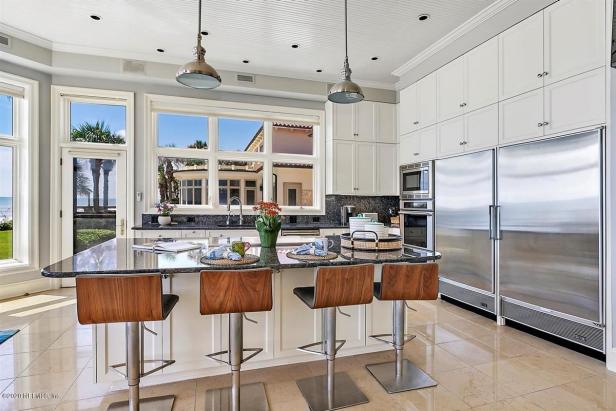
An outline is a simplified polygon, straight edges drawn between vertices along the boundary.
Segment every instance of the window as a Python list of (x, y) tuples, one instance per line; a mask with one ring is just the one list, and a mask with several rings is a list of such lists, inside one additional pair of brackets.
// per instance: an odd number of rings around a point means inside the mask
[(158, 147), (172, 147), (202, 149), (208, 149), (209, 135), (208, 117), (204, 116), (175, 114), (169, 113), (157, 113)]
[(264, 148), (263, 145), (264, 137), (263, 122), (256, 120), (249, 120), (226, 118), (220, 118), (218, 123), (219, 143), (219, 150), (224, 151), (257, 152), (263, 152)]
[(0, 94), (0, 135), (13, 137), (13, 98), (12, 96)]
[(91, 103), (72, 101), (70, 103), (70, 140), (77, 142), (115, 144), (126, 144), (126, 107), (122, 105)]
[(207, 204), (207, 184), (202, 184), (203, 180), (207, 181), (208, 177), (208, 160), (188, 158), (158, 157), (158, 167), (157, 171), (158, 179), (158, 201), (167, 201), (175, 204), (192, 205), (198, 205)]
[(7, 260), (13, 258), (13, 205), (13, 200), (14, 196), (12, 183), (13, 179), (13, 148), (0, 145), (0, 174), (2, 177), (0, 180), (0, 260)]
[[(325, 203), (325, 143), (322, 139), (323, 135), (324, 114), (322, 110), (301, 109), (167, 96), (146, 95), (145, 106), (150, 109), (151, 120), (146, 125), (146, 138), (145, 155), (150, 166), (148, 178), (150, 182), (145, 192), (145, 200), (150, 206), (149, 212), (155, 212), (154, 203), (163, 200), (178, 204), (178, 212), (201, 212), (215, 214), (223, 213), (233, 197), (238, 197), (247, 213), (253, 213), (250, 207), (264, 200), (277, 200), (284, 208), (284, 212), (291, 214), (315, 214), (323, 211)], [(230, 206), (238, 207), (235, 202)]]

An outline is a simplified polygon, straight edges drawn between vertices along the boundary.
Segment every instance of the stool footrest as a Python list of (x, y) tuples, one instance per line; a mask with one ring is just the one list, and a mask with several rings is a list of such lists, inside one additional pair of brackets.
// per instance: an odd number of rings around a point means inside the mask
[[(210, 359), (230, 366), (231, 365), (229, 361), (223, 360), (219, 358), (215, 358), (215, 357), (229, 353), (229, 350), (221, 351), (209, 354), (206, 354), (206, 357), (210, 358)], [(247, 361), (251, 359), (262, 352), (264, 350), (261, 348), (245, 348), (241, 351), (246, 352), (253, 352), (249, 355), (247, 357), (243, 358), (241, 362), (242, 364)]]
[[(370, 335), (369, 337), (374, 339), (385, 343), (390, 345), (395, 346), (393, 339), (393, 334), (389, 333), (391, 334), (382, 334)], [(412, 340), (417, 336), (415, 335), (405, 334), (403, 343), (406, 343)], [(382, 337), (391, 337), (392, 339), (392, 340), (389, 340)]]
[[(153, 369), (143, 373), (140, 373), (140, 378), (147, 376), (153, 373), (161, 370), (175, 363), (175, 360), (167, 360), (162, 359), (158, 360), (143, 360), (143, 363), (147, 364), (152, 363), (163, 363), (159, 366), (154, 368)], [(109, 366), (109, 368), (118, 373), (127, 379), (127, 374), (122, 372), (117, 368), (126, 367), (127, 363), (120, 363), (114, 364)]]
[[(309, 344), (298, 347), (297, 350), (308, 353), (318, 355), (326, 355), (327, 353), (323, 351), (310, 350), (309, 347), (311, 347), (319, 345), (323, 345), (323, 341), (313, 343)], [(337, 353), (342, 346), (346, 343), (346, 340), (336, 340), (337, 345), (335, 349), (335, 353)]]

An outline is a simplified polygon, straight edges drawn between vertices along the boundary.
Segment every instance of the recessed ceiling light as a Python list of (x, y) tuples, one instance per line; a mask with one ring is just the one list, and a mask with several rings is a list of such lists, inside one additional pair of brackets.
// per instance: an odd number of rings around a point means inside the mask
[(299, 48), (301, 46), (298, 44), (292, 44), (291, 47), (295, 49)]
[(95, 14), (91, 15), (90, 14), (90, 18), (96, 21), (102, 20), (100, 19), (102, 18), (98, 15), (93, 15)]
[(205, 31), (201, 31), (201, 33), (204, 37), (205, 36), (209, 35), (209, 32), (204, 30)]
[(375, 61), (379, 59), (379, 57), (378, 56), (374, 56), (370, 58), (372, 59), (371, 60)]
[(420, 21), (424, 21), (429, 19), (430, 17), (430, 15), (428, 14), (421, 14), (418, 16), (418, 20)]
[(164, 53), (165, 51), (165, 50), (161, 48), (157, 48), (156, 51), (160, 53)]
[(318, 73), (320, 73), (324, 70), (320, 69), (316, 69), (317, 74)]
[(246, 59), (242, 61), (243, 63), (248, 64), (249, 62), (250, 61)]

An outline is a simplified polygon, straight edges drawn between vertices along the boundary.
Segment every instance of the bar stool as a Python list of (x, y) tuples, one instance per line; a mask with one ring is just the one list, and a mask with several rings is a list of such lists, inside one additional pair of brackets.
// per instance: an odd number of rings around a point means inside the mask
[[(243, 318), (256, 324), (257, 322), (246, 317), (246, 312), (253, 312), (270, 311), (272, 307), (272, 269), (251, 269), (238, 271), (202, 271), (200, 275), (200, 311), (201, 315), (222, 314), (229, 314), (229, 349), (207, 355), (211, 359), (231, 366), (232, 382), (231, 387), (208, 390), (206, 394), (206, 410), (240, 410), (240, 396), (242, 400), (241, 409), (255, 411), (267, 411), (269, 407), (263, 383), (256, 383), (240, 385), (240, 365), (262, 352), (262, 348), (243, 348)], [(223, 360), (215, 357), (228, 353), (228, 361)], [(247, 357), (243, 357), (244, 351), (252, 352)]]
[[(335, 373), (335, 357), (337, 352), (344, 344), (346, 340), (336, 340), (336, 309), (344, 315), (349, 316), (341, 311), (339, 307), (352, 305), (367, 304), (371, 302), (373, 297), (372, 292), (374, 277), (374, 265), (367, 264), (362, 265), (335, 267), (321, 267), (317, 269), (315, 287), (298, 287), (293, 290), (294, 294), (311, 309), (322, 309), (323, 341), (318, 342), (299, 347), (298, 350), (313, 354), (326, 355), (327, 371), (326, 375), (301, 379), (296, 382), (311, 411), (317, 411), (338, 409), (368, 402), (368, 398), (364, 395), (346, 373)], [(321, 351), (312, 350), (308, 348), (321, 344)]]
[[(140, 378), (151, 374), (173, 364), (175, 360), (144, 360), (143, 346), (144, 342), (144, 331), (153, 332), (145, 327), (143, 321), (164, 321), (180, 298), (176, 295), (162, 293), (162, 279), (160, 274), (147, 274), (143, 275), (85, 275), (76, 277), (76, 288), (78, 319), (80, 324), (100, 324), (126, 322), (126, 362), (110, 366), (128, 379), (128, 401), (112, 403), (107, 410), (128, 410), (133, 411), (146, 410), (171, 410), (175, 397), (171, 395), (143, 399), (139, 399), (139, 388)], [(144, 363), (161, 362), (161, 365), (145, 372)], [(119, 372), (120, 367), (126, 367), (126, 374)]]
[[(416, 337), (405, 335), (405, 328), (406, 321), (405, 310), (406, 300), (436, 300), (438, 293), (438, 265), (434, 263), (410, 264), (383, 264), (382, 269), (382, 281), (374, 283), (374, 296), (380, 301), (393, 301), (393, 333), (373, 335), (370, 337), (394, 346), (396, 358), (394, 362), (365, 365), (369, 371), (389, 394), (434, 386), (438, 384), (430, 376), (407, 360), (403, 358), (403, 350), (404, 344)], [(382, 337), (392, 336), (391, 342)]]

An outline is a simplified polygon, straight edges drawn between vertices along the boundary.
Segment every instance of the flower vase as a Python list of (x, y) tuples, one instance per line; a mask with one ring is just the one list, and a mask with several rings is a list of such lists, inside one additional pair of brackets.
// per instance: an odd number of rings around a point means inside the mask
[(171, 224), (171, 216), (165, 216), (162, 215), (158, 216), (158, 222), (160, 226), (166, 226)]
[(277, 240), (280, 229), (270, 230), (260, 229), (262, 230), (258, 230), (260, 239), (261, 247), (264, 248), (272, 248), (276, 247)]

